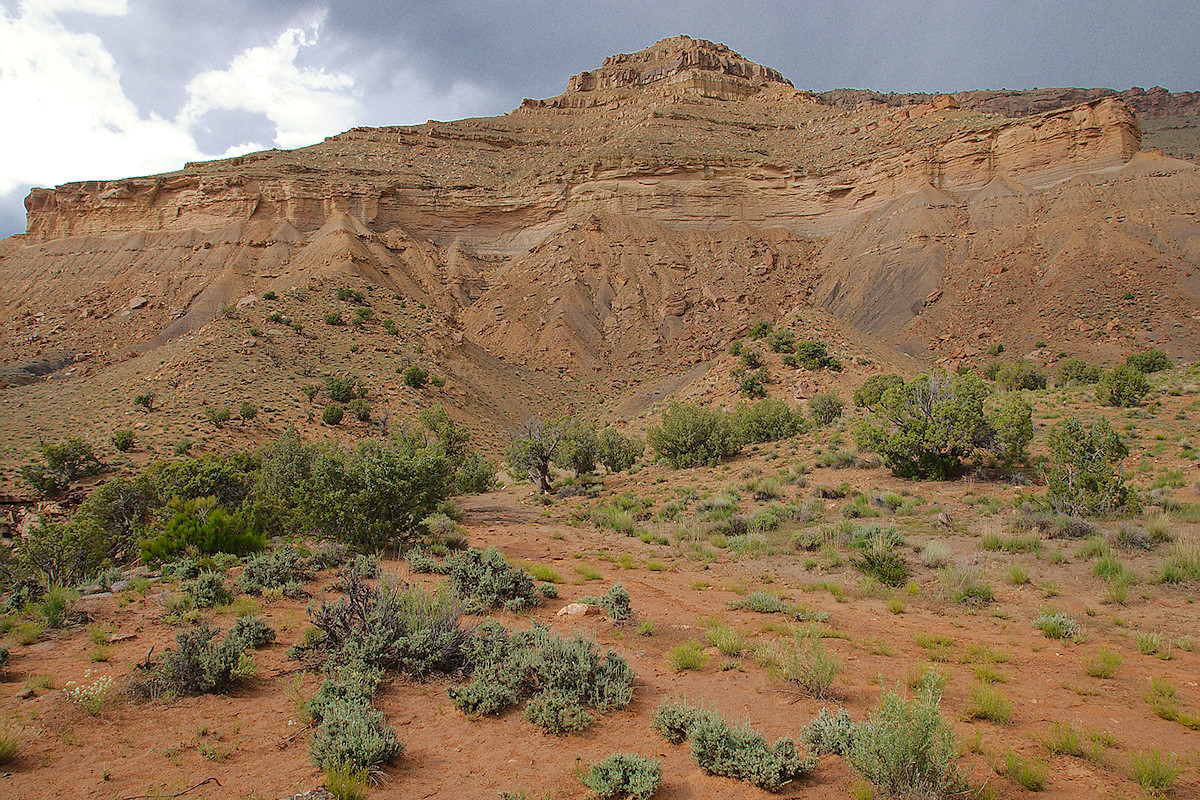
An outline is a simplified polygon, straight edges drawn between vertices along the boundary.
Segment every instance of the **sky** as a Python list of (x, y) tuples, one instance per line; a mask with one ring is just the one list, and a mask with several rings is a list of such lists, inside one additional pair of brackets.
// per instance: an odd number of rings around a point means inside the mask
[(1165, 0), (1141, 5), (1103, 0), (771, 0), (742, 4), (704, 0), (389, 0), (0, 0), (0, 237), (24, 231), (24, 198), (30, 187), (93, 179), (113, 179), (180, 169), (185, 162), (272, 148), (302, 147), (354, 126), (407, 124), (505, 113), (526, 97), (545, 98), (562, 92), (569, 76), (598, 66), (606, 55), (634, 51), (679, 33), (724, 43), (752, 60), (776, 68), (801, 89), (868, 88), (883, 91), (951, 91), (980, 88), (1163, 86), (1173, 91), (1200, 91), (1200, 8), (1195, 0)]

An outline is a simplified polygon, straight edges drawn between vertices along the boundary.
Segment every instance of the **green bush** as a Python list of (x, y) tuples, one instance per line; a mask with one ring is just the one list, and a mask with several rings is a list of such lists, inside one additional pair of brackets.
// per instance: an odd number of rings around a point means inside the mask
[(123, 453), (130, 451), (136, 445), (136, 435), (132, 429), (125, 428), (116, 431), (112, 434), (111, 441), (115, 449)]
[(780, 791), (789, 782), (806, 774), (816, 767), (817, 759), (812, 754), (799, 754), (792, 739), (782, 738), (769, 746), (761, 734), (747, 727), (731, 726), (718, 714), (700, 716), (688, 732), (693, 760), (708, 773), (745, 781), (772, 792)]
[(614, 428), (606, 427), (598, 432), (596, 440), (597, 460), (611, 473), (615, 473), (629, 471), (644, 451), (644, 444), (635, 437), (626, 437)]
[(526, 421), (521, 429), (512, 433), (506, 455), (506, 459), (515, 474), (530, 480), (544, 493), (551, 492), (550, 476), (552, 463), (558, 461), (567, 440), (573, 436), (580, 424), (571, 416), (564, 416), (546, 422), (534, 416)]
[(371, 418), (370, 405), (368, 401), (364, 398), (355, 398), (346, 404), (345, 409), (359, 421), (364, 422), (369, 422)]
[(781, 661), (781, 671), (785, 680), (796, 684), (811, 696), (822, 698), (829, 697), (834, 680), (840, 668), (839, 662), (818, 637), (797, 636)]
[(647, 442), (660, 458), (668, 460), (678, 469), (704, 465), (714, 466), (722, 460), (737, 453), (741, 445), (729, 415), (721, 411), (683, 404), (673, 401), (663, 415), (661, 426), (649, 428)]
[(472, 636), (460, 627), (458, 607), (452, 598), (431, 596), (418, 587), (399, 587), (385, 578), (374, 587), (352, 574), (342, 584), (347, 595), (333, 602), (325, 600), (310, 611), (310, 621), (318, 633), (315, 638), (298, 648), (296, 654), (337, 669), (348, 667), (362, 671), (394, 672), (419, 678), (434, 674), (452, 675), (468, 666), (467, 651)]
[(240, 578), (241, 591), (251, 594), (260, 594), (267, 589), (282, 589), (285, 595), (292, 597), (303, 596), (303, 589), (300, 584), (304, 581), (312, 579), (313, 575), (309, 562), (305, 559), (288, 543), (272, 550), (254, 555), (247, 560)]
[(98, 474), (102, 466), (90, 443), (81, 437), (72, 436), (57, 444), (41, 443), (38, 448), (42, 462), (33, 462), (22, 468), (22, 478), (34, 489), (44, 494), (66, 489), (74, 481), (81, 477)]
[(1032, 407), (1022, 396), (1015, 394), (1004, 394), (998, 406), (987, 414), (987, 440), (982, 444), (1004, 464), (1009, 466), (1029, 461), (1028, 446), (1033, 437)]
[(815, 395), (809, 400), (809, 410), (813, 418), (821, 425), (828, 425), (842, 415), (843, 403), (834, 393), (822, 392)]
[(256, 405), (248, 401), (244, 401), (239, 408), (239, 417), (244, 421), (250, 421), (256, 418), (259, 409)]
[(334, 426), (339, 425), (344, 417), (344, 408), (339, 402), (332, 402), (325, 407), (322, 413), (322, 421), (325, 425)]
[(766, 338), (767, 344), (773, 352), (780, 353), (794, 353), (795, 349), (796, 337), (794, 332), (789, 329), (781, 329), (771, 332)]
[(876, 710), (867, 721), (854, 727), (848, 758), (850, 765), (881, 792), (897, 797), (946, 797), (960, 785), (957, 762), (958, 752), (952, 728), (940, 714), (936, 700), (926, 697), (906, 701), (892, 692), (885, 691)]
[(600, 599), (600, 604), (608, 613), (613, 620), (621, 621), (629, 619), (633, 614), (629, 592), (618, 582), (612, 586)]
[(804, 730), (804, 738), (809, 748), (816, 754), (828, 753), (844, 755), (848, 754), (852, 746), (854, 734), (854, 725), (848, 713), (840, 707), (836, 713), (831, 713), (823, 706), (817, 716), (813, 718)]
[(226, 604), (231, 600), (232, 594), (226, 586), (221, 575), (210, 571), (200, 572), (197, 577), (185, 583), (182, 588), (192, 599), (196, 608), (213, 608), (214, 606)]
[(767, 394), (766, 385), (772, 382), (769, 371), (765, 367), (761, 367), (755, 371), (740, 370), (733, 373), (738, 384), (739, 392), (746, 397), (755, 398), (765, 398)]
[(1129, 355), (1126, 360), (1126, 365), (1132, 369), (1145, 374), (1171, 369), (1173, 365), (1169, 357), (1161, 351), (1152, 349), (1147, 351), (1140, 352)]
[(963, 461), (976, 451), (976, 441), (988, 439), (992, 432), (982, 408), (989, 389), (974, 373), (951, 376), (940, 369), (883, 392), (871, 420), (860, 423), (855, 430), (855, 438), (859, 448), (880, 454), (896, 476), (910, 478), (950, 479), (957, 474)]
[(733, 414), (732, 423), (738, 442), (746, 444), (775, 441), (789, 438), (803, 432), (808, 425), (801, 409), (790, 407), (784, 400), (766, 399), (759, 402), (740, 406)]
[(41, 578), (45, 585), (73, 586), (96, 574), (109, 557), (109, 542), (104, 529), (86, 516), (78, 514), (63, 523), (42, 517), (30, 528), (28, 537), (22, 541), (18, 551), (18, 568)]
[(1056, 371), (1056, 381), (1058, 386), (1063, 387), (1074, 385), (1091, 385), (1097, 383), (1101, 376), (1100, 366), (1093, 365), (1081, 358), (1073, 357), (1064, 360), (1058, 364)]
[(1124, 365), (1118, 365), (1102, 376), (1096, 387), (1096, 400), (1105, 405), (1117, 407), (1129, 407), (1137, 405), (1150, 389), (1148, 380), (1143, 373)]
[(475, 548), (470, 548), (447, 559), (446, 568), (452, 585), (467, 613), (480, 614), (491, 608), (502, 607), (515, 611), (539, 605), (541, 600), (531, 575), (522, 567), (510, 565), (494, 547), (482, 551)]
[(854, 401), (856, 406), (874, 410), (879, 403), (884, 393), (893, 388), (903, 386), (904, 380), (898, 375), (892, 374), (871, 375), (854, 394)]
[(770, 321), (760, 320), (751, 327), (747, 335), (750, 340), (760, 340), (768, 336), (773, 330), (773, 325)]
[(222, 641), (217, 639), (218, 631), (204, 623), (176, 634), (176, 649), (167, 651), (157, 661), (138, 667), (132, 683), (134, 689), (147, 696), (179, 695), (223, 693), (253, 673), (253, 658), (244, 652), (250, 645), (240, 634), (228, 633)]
[(228, 408), (223, 407), (219, 409), (208, 409), (205, 414), (207, 421), (219, 428), (232, 419), (232, 414)]
[(700, 719), (708, 717), (719, 717), (717, 712), (692, 704), (685, 698), (674, 699), (668, 698), (657, 707), (652, 718), (652, 728), (669, 742), (679, 744), (688, 738), (692, 729)]
[(904, 556), (886, 536), (872, 536), (864, 545), (861, 555), (852, 559), (852, 563), (860, 572), (874, 577), (885, 585), (896, 587), (904, 585), (908, 577), (908, 568)]
[(559, 733), (577, 730), (591, 722), (589, 708), (601, 712), (626, 707), (632, 698), (633, 672), (625, 661), (611, 651), (602, 658), (590, 641), (578, 635), (567, 641), (536, 625), (527, 630), (509, 633), (499, 623), (489, 620), (477, 627), (469, 647), (468, 657), (473, 667), (471, 682), (448, 688), (448, 695), (456, 707), (467, 714), (485, 715), (498, 713), (527, 699), (526, 718), (552, 732)]
[(576, 477), (596, 471), (598, 459), (598, 439), (595, 429), (592, 425), (573, 420), (566, 433), (555, 450), (554, 463), (562, 469), (568, 469), (574, 472)]
[(276, 640), (276, 632), (272, 627), (257, 616), (251, 614), (239, 617), (227, 635), (240, 640), (250, 649), (258, 649), (269, 645)]
[(1000, 388), (1011, 391), (1020, 390), (1035, 390), (1047, 388), (1047, 377), (1043, 370), (1032, 362), (1026, 359), (1020, 359), (1014, 362), (1010, 362), (999, 365), (994, 380)]
[(428, 370), (418, 365), (413, 364), (406, 368), (402, 374), (402, 380), (405, 385), (411, 388), (418, 389), (425, 385), (428, 382), (429, 374)]
[(799, 364), (808, 370), (815, 371), (823, 368), (838, 372), (842, 371), (842, 364), (837, 358), (830, 354), (826, 345), (822, 342), (814, 340), (806, 340), (795, 343), (795, 355)]
[(331, 400), (341, 403), (345, 403), (356, 398), (365, 397), (367, 393), (366, 388), (355, 375), (328, 375), (325, 380), (327, 391)]
[(142, 560), (150, 564), (165, 561), (190, 547), (209, 554), (221, 552), (243, 555), (266, 547), (266, 536), (252, 524), (240, 510), (231, 514), (218, 505), (215, 496), (181, 501), (176, 497), (166, 507), (175, 514), (157, 535), (142, 542), (141, 549)]
[(609, 756), (591, 766), (581, 781), (602, 800), (617, 797), (633, 800), (646, 800), (656, 793), (661, 782), (661, 765), (657, 759), (634, 754), (618, 753)]
[(327, 325), (334, 326), (341, 326), (345, 324), (345, 322), (341, 314), (335, 311), (329, 311), (324, 316), (324, 321)]
[(310, 476), (301, 489), (298, 505), (304, 517), (319, 534), (360, 551), (373, 552), (412, 540), (419, 522), (438, 508), (454, 489), (455, 480), (454, 465), (439, 446), (415, 437), (396, 437), (387, 441), (366, 440), (347, 450), (333, 443), (318, 450), (311, 464)]
[(335, 703), (326, 707), (320, 722), (311, 735), (309, 746), (311, 760), (320, 768), (348, 768), (352, 770), (370, 770), (391, 761), (403, 752), (404, 747), (391, 727), (385, 725), (382, 713), (368, 704)]
[(1107, 514), (1129, 507), (1135, 502), (1125, 483), (1120, 467), (1121, 462), (1128, 453), (1128, 448), (1106, 420), (1101, 418), (1087, 424), (1077, 414), (1052, 426), (1048, 436), (1050, 459), (1044, 471), (1050, 504), (1061, 512), (1074, 515)]

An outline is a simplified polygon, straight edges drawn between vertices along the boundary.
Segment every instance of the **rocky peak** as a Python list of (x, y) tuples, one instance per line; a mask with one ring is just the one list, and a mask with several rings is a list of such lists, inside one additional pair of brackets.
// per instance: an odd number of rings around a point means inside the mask
[(776, 70), (753, 62), (723, 44), (681, 35), (662, 40), (640, 51), (606, 57), (599, 69), (583, 72), (570, 78), (566, 93), (550, 100), (526, 100), (522, 107), (529, 108), (585, 106), (603, 103), (595, 96), (658, 88), (674, 91), (695, 91), (706, 96), (729, 99), (751, 95), (767, 84), (793, 85)]

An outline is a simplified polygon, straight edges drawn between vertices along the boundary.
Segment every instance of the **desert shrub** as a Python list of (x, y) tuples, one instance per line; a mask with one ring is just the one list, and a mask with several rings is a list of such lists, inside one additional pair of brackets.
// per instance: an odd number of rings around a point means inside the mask
[(223, 578), (220, 574), (208, 571), (203, 571), (195, 578), (185, 583), (182, 588), (192, 599), (197, 608), (209, 608), (228, 603), (232, 597), (230, 590), (225, 586)]
[(344, 319), (340, 313), (341, 312), (331, 311), (324, 314), (324, 321), (327, 325), (334, 326), (341, 326), (345, 324)]
[(466, 429), (454, 422), (440, 403), (419, 412), (418, 419), (424, 429), (432, 434), (437, 444), (451, 463), (455, 472), (455, 492), (464, 494), (478, 493), (490, 490), (496, 483), (496, 464), (471, 447), (471, 435)]
[(1095, 392), (1097, 401), (1105, 405), (1117, 407), (1130, 407), (1138, 404), (1149, 391), (1149, 382), (1143, 373), (1124, 365), (1119, 365), (1103, 375), (1097, 384)]
[(929, 696), (906, 701), (893, 692), (884, 692), (877, 708), (866, 722), (854, 726), (848, 759), (851, 766), (880, 791), (896, 797), (919, 797), (938, 798), (947, 797), (960, 783), (956, 762), (958, 753), (952, 728), (940, 714), (936, 700)]
[(1135, 503), (1125, 483), (1119, 465), (1129, 450), (1106, 419), (1100, 418), (1087, 425), (1076, 415), (1053, 425), (1048, 436), (1049, 462), (1044, 471), (1050, 504), (1060, 511), (1072, 515), (1114, 513)]
[(596, 469), (598, 458), (598, 441), (595, 428), (589, 424), (574, 420), (555, 450), (553, 461), (559, 468), (572, 470), (577, 477), (592, 472)]
[(406, 368), (402, 374), (402, 380), (405, 385), (411, 388), (418, 389), (422, 387), (428, 382), (429, 374), (428, 370), (418, 365), (414, 364)]
[(1033, 437), (1032, 406), (1023, 397), (1011, 393), (1003, 395), (999, 404), (987, 414), (986, 441), (980, 442), (1005, 465), (1012, 465), (1027, 462), (1029, 457), (1028, 447)]
[(998, 367), (994, 380), (1000, 388), (1011, 391), (1020, 390), (1034, 390), (1047, 388), (1047, 377), (1043, 370), (1032, 362), (1026, 359), (1019, 360), (1002, 364)]
[(1163, 753), (1155, 748), (1141, 753), (1135, 753), (1130, 756), (1130, 774), (1139, 785), (1150, 792), (1167, 793), (1183, 771), (1186, 761), (1173, 753)]
[(874, 410), (885, 392), (893, 388), (903, 386), (904, 382), (903, 378), (896, 374), (882, 374), (870, 376), (854, 394), (854, 401), (856, 406)]
[(57, 444), (45, 443), (39, 445), (40, 462), (32, 462), (21, 469), (22, 478), (34, 489), (44, 494), (66, 489), (71, 483), (81, 477), (98, 474), (102, 466), (91, 444), (81, 437), (72, 436)]
[(741, 351), (739, 359), (742, 366), (749, 370), (760, 368), (763, 364), (761, 351), (756, 348), (747, 348)]
[(971, 701), (966, 711), (967, 719), (983, 719), (1002, 724), (1008, 721), (1012, 712), (1012, 702), (997, 689), (991, 686), (981, 683), (971, 687)]
[(795, 350), (796, 337), (794, 332), (789, 329), (781, 329), (771, 332), (766, 338), (767, 344), (773, 352), (780, 353), (793, 353)]
[(274, 642), (276, 638), (276, 631), (268, 624), (258, 617), (252, 614), (237, 618), (227, 635), (241, 640), (247, 648), (258, 649)]
[(854, 725), (848, 713), (840, 707), (836, 713), (831, 713), (828, 708), (822, 707), (817, 716), (813, 718), (804, 730), (804, 739), (811, 751), (817, 754), (827, 753), (845, 755), (849, 752), (853, 741)]
[(686, 740), (697, 721), (703, 718), (718, 716), (717, 712), (692, 704), (684, 697), (676, 699), (670, 698), (666, 699), (656, 708), (652, 718), (652, 728), (669, 742), (678, 744)]
[(227, 509), (237, 508), (248, 498), (260, 465), (255, 455), (243, 452), (233, 452), (228, 454), (206, 454), (197, 458), (189, 458), (173, 461), (162, 461), (152, 464), (147, 471), (147, 478), (163, 502), (176, 498), (187, 500), (214, 497), (219, 505)]
[(340, 403), (346, 403), (353, 399), (365, 397), (367, 389), (355, 375), (330, 375), (325, 378), (326, 387), (330, 400)]
[(794, 779), (801, 777), (816, 767), (817, 759), (812, 754), (799, 752), (791, 739), (782, 738), (769, 746), (761, 734), (748, 727), (730, 726), (719, 714), (703, 715), (692, 725), (688, 733), (693, 758), (700, 767), (708, 773), (746, 781), (769, 791), (777, 792)]
[(767, 396), (766, 384), (771, 382), (769, 372), (764, 367), (753, 371), (740, 370), (733, 373), (738, 385), (739, 392), (743, 395), (750, 398), (763, 398)]
[(132, 429), (125, 428), (114, 431), (111, 437), (111, 441), (115, 449), (123, 453), (130, 451), (136, 443), (136, 435)]
[(189, 548), (210, 554), (221, 552), (243, 555), (266, 547), (266, 539), (263, 533), (256, 529), (240, 510), (231, 514), (218, 504), (214, 496), (182, 501), (175, 497), (166, 508), (175, 513), (160, 533), (143, 541), (141, 551), (143, 562), (154, 563), (165, 561)]
[(1058, 364), (1056, 371), (1056, 381), (1058, 386), (1063, 387), (1073, 385), (1091, 385), (1097, 383), (1102, 375), (1100, 367), (1089, 363), (1083, 359), (1075, 357), (1066, 359)]
[(780, 666), (784, 680), (795, 683), (811, 696), (822, 698), (829, 697), (833, 682), (840, 668), (839, 662), (818, 637), (808, 636), (795, 636), (792, 645), (783, 655)]
[(590, 724), (592, 717), (587, 708), (602, 712), (626, 707), (632, 698), (633, 672), (625, 661), (611, 651), (602, 658), (591, 641), (579, 635), (569, 640), (560, 638), (540, 626), (510, 633), (490, 619), (477, 628), (469, 646), (469, 656), (473, 669), (471, 682), (447, 689), (451, 700), (464, 713), (479, 715), (495, 714), (528, 698), (534, 709), (527, 708), (526, 718), (552, 732), (567, 732)]
[(747, 334), (747, 337), (752, 340), (761, 340), (768, 336), (773, 330), (773, 323), (765, 320), (760, 320), (753, 325)]
[(1161, 351), (1153, 349), (1129, 355), (1126, 360), (1127, 366), (1144, 374), (1150, 374), (1156, 372), (1170, 369), (1173, 365), (1169, 357)]
[(612, 586), (600, 599), (600, 604), (608, 613), (613, 620), (628, 620), (633, 614), (629, 592), (619, 583)]
[(829, 352), (824, 342), (813, 340), (805, 340), (796, 343), (794, 353), (799, 364), (808, 370), (815, 371), (823, 368), (839, 372), (843, 369), (841, 362)]
[(409, 541), (416, 532), (417, 524), (436, 509), (453, 491), (456, 478), (452, 463), (440, 447), (417, 437), (394, 437), (387, 441), (362, 440), (354, 449), (345, 449), (334, 444), (319, 450), (312, 463), (310, 479), (305, 483), (298, 502), (304, 516), (320, 534), (358, 550), (372, 552)]
[(659, 760), (635, 754), (618, 753), (608, 756), (590, 767), (581, 781), (602, 800), (615, 797), (628, 798), (632, 800), (646, 800), (655, 794), (661, 782), (661, 766)]
[(223, 407), (218, 409), (210, 409), (206, 411), (205, 417), (207, 421), (219, 428), (232, 419), (232, 412), (227, 408)]
[(247, 560), (240, 578), (240, 588), (244, 593), (259, 594), (268, 589), (282, 589), (285, 595), (292, 597), (303, 596), (302, 582), (313, 578), (313, 574), (309, 561), (304, 558), (288, 543), (272, 550), (254, 555)]
[(322, 422), (327, 425), (334, 426), (339, 425), (344, 417), (345, 411), (343, 405), (337, 402), (332, 402), (325, 407), (322, 413)]
[(244, 401), (239, 408), (239, 417), (244, 421), (249, 421), (255, 419), (259, 410), (256, 405), (248, 401)]
[(12, 762), (16, 757), (18, 749), (18, 743), (16, 734), (10, 729), (0, 730), (0, 766), (6, 765)]
[(451, 584), (461, 601), (466, 613), (478, 614), (495, 607), (503, 607), (515, 611), (539, 605), (541, 600), (531, 575), (522, 567), (510, 565), (494, 547), (483, 550), (469, 548), (449, 558), (446, 565)]
[(347, 768), (351, 770), (371, 770), (396, 758), (405, 749), (392, 728), (385, 725), (382, 713), (369, 704), (333, 703), (326, 708), (320, 722), (311, 735), (309, 746), (311, 760), (320, 768)]
[(1028, 791), (1040, 791), (1044, 788), (1048, 770), (1046, 762), (1036, 759), (1027, 759), (1012, 751), (1008, 751), (1003, 754), (1005, 774)]
[(370, 405), (368, 401), (364, 398), (356, 398), (345, 404), (345, 410), (355, 417), (359, 422), (369, 422), (371, 418)]
[(1058, 639), (1074, 639), (1082, 630), (1080, 623), (1072, 617), (1062, 612), (1051, 613), (1043, 611), (1033, 620), (1033, 625), (1040, 630), (1049, 638)]
[(611, 473), (625, 472), (631, 469), (633, 465), (642, 455), (644, 451), (644, 446), (640, 439), (633, 437), (626, 437), (612, 427), (605, 427), (599, 431), (596, 438), (597, 460)]
[(733, 413), (732, 422), (738, 441), (745, 444), (774, 441), (789, 438), (804, 431), (806, 427), (806, 420), (801, 409), (789, 407), (785, 401), (768, 399), (755, 403), (741, 406)]
[(64, 522), (41, 517), (30, 527), (28, 536), (21, 542), (18, 552), (17, 565), (20, 569), (39, 577), (44, 585), (74, 586), (98, 572), (109, 556), (109, 543), (104, 529), (86, 516), (78, 514)]
[(985, 579), (981, 571), (973, 568), (955, 569), (948, 569), (942, 572), (942, 583), (947, 596), (956, 603), (963, 605), (979, 606), (994, 601), (994, 588)]
[(828, 425), (842, 415), (843, 403), (836, 395), (828, 392), (824, 392), (814, 395), (809, 402), (809, 410), (814, 419), (821, 425)]
[(362, 292), (343, 287), (337, 288), (337, 296), (339, 300), (346, 302), (363, 303), (366, 298)]
[(580, 424), (569, 415), (547, 421), (534, 417), (528, 419), (519, 430), (512, 433), (506, 455), (506, 459), (515, 474), (530, 479), (544, 494), (552, 490), (550, 481), (551, 464), (557, 462), (565, 443), (574, 433)]
[(253, 673), (253, 658), (244, 652), (250, 645), (239, 635), (228, 634), (218, 641), (218, 631), (203, 624), (181, 631), (176, 636), (176, 649), (167, 651), (156, 661), (138, 668), (132, 683), (134, 689), (147, 696), (156, 697), (166, 694), (179, 695), (222, 693)]
[(92, 491), (71, 519), (71, 523), (98, 527), (103, 533), (108, 557), (114, 563), (124, 563), (137, 557), (139, 544), (145, 535), (159, 504), (158, 496), (145, 472), (133, 479), (116, 478), (106, 482)]
[(722, 460), (735, 454), (742, 447), (729, 415), (719, 410), (681, 404), (673, 401), (663, 414), (661, 426), (649, 428), (646, 441), (659, 457), (671, 462), (677, 469), (704, 465), (714, 466)]
[(940, 369), (886, 391), (881, 398), (871, 420), (860, 423), (854, 432), (859, 448), (880, 454), (895, 475), (902, 477), (948, 479), (957, 474), (962, 462), (976, 450), (976, 442), (988, 437), (990, 428), (984, 414), (983, 405), (988, 392), (986, 385), (972, 373), (951, 376)]

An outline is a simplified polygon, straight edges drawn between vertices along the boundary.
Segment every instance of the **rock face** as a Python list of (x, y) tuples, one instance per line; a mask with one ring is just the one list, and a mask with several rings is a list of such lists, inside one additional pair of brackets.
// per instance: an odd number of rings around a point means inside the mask
[[(0, 242), (0, 271), (8, 297), (0, 339), (8, 365), (30, 363), (57, 351), (100, 353), (109, 361), (197, 330), (240, 299), (328, 281), (360, 280), (429, 307), (450, 321), (454, 341), (513, 362), (620, 378), (692, 363), (754, 319), (775, 318), (810, 300), (917, 353), (966, 353), (966, 321), (983, 309), (1012, 321), (1012, 346), (1027, 347), (1038, 337), (1114, 355), (1137, 337), (1095, 337), (1074, 319), (1113, 312), (1107, 300), (1144, 285), (1166, 328), (1138, 333), (1187, 356), (1200, 341), (1193, 313), (1200, 293), (1196, 166), (1141, 152), (1142, 132), (1130, 103), (1181, 114), (1193, 101), (1153, 90), (1134, 96), (1064, 90), (1017, 103), (1006, 93), (898, 97), (798, 91), (775, 70), (752, 63), (723, 45), (677, 36), (574, 77), (556, 99), (529, 101), (504, 117), (349, 131), (310, 147), (194, 164), (165, 175), (67, 184), (29, 193), (27, 234)], [(135, 314), (121, 314), (134, 294), (147, 301)], [(1094, 294), (1077, 303), (1072, 291), (1083, 284)]]

